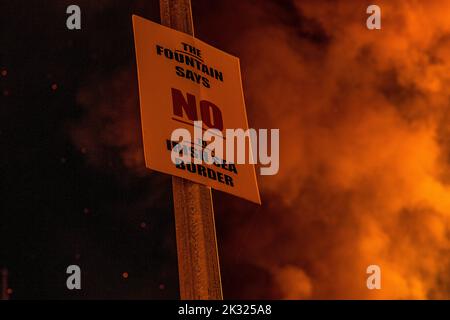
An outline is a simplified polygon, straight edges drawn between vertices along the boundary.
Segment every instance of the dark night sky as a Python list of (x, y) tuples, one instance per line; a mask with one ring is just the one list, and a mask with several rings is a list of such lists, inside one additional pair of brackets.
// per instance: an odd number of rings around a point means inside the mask
[[(158, 1), (123, 1), (102, 1), (95, 5), (80, 0), (82, 12), (82, 31), (67, 31), (65, 8), (72, 1), (2, 1), (1, 63), (0, 68), (5, 74), (0, 77), (1, 95), (0, 139), (2, 150), (0, 160), (1, 183), (0, 264), (9, 268), (10, 274), (9, 284), (13, 291), (11, 299), (133, 298), (152, 299), (178, 298), (178, 288), (176, 250), (171, 199), (170, 177), (156, 173), (141, 176), (130, 173), (110, 151), (110, 168), (99, 168), (88, 163), (84, 153), (72, 140), (66, 129), (84, 117), (84, 111), (77, 104), (77, 92), (95, 76), (106, 78), (124, 66), (134, 68), (134, 45), (132, 36), (131, 13), (138, 14), (154, 21), (159, 21)], [(237, 297), (246, 291), (242, 288), (235, 288), (234, 284), (248, 279), (264, 283), (266, 277), (257, 270), (241, 268), (239, 274), (231, 272), (239, 263), (238, 256), (234, 262), (223, 263), (224, 287), (225, 295)], [(67, 291), (65, 268), (71, 264), (81, 265), (83, 291)], [(193, 1), (194, 16), (221, 9), (208, 1)], [(196, 19), (196, 36), (207, 41), (213, 37), (205, 20)], [(220, 195), (217, 204), (223, 201), (235, 203), (240, 207), (254, 207), (230, 196)], [(220, 209), (216, 209), (220, 244), (225, 224)], [(122, 277), (123, 272), (129, 272), (128, 280)]]

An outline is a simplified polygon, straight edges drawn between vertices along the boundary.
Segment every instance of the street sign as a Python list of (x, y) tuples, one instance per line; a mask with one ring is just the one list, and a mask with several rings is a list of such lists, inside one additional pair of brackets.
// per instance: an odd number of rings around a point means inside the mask
[[(218, 135), (215, 139), (226, 139), (225, 130), (230, 129), (240, 129), (247, 130), (248, 126), (243, 95), (239, 59), (215, 48), (189, 35), (133, 15), (133, 23), (138, 73), (142, 128), (146, 166), (150, 169), (187, 179), (237, 196), (261, 204), (254, 165), (248, 162), (243, 164), (223, 163), (195, 163), (173, 162), (171, 158), (172, 150), (178, 143), (170, 138), (175, 129), (187, 129), (191, 135), (189, 152), (194, 156), (198, 151), (203, 152), (206, 142), (201, 139), (201, 133), (209, 129), (213, 129), (224, 134), (222, 138)], [(197, 125), (201, 120), (201, 128)], [(200, 139), (195, 138), (200, 133)]]

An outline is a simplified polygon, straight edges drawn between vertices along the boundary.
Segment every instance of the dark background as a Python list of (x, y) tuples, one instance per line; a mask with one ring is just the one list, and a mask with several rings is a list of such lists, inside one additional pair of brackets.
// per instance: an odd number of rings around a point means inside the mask
[[(74, 143), (67, 128), (78, 123), (87, 112), (78, 106), (77, 95), (81, 87), (96, 85), (90, 79), (95, 76), (105, 79), (124, 67), (134, 71), (135, 66), (131, 19), (132, 13), (159, 22), (159, 1), (99, 1), (94, 4), (84, 1), (79, 1), (82, 13), (82, 30), (70, 31), (66, 28), (66, 8), (72, 1), (7, 1), (1, 0), (1, 75), (0, 142), (1, 207), (0, 218), (0, 265), (9, 268), (9, 286), (12, 290), (11, 299), (132, 298), (155, 299), (178, 298), (178, 285), (175, 234), (173, 220), (170, 177), (158, 173), (134, 174), (121, 162), (113, 147), (105, 151), (108, 167), (92, 165), (86, 158), (87, 151)], [(263, 286), (268, 279), (261, 269), (240, 266), (238, 254), (235, 260), (222, 263), (224, 293), (227, 298), (246, 296), (242, 281), (256, 281)], [(193, 0), (196, 37), (221, 47), (211, 27), (211, 15), (222, 8), (214, 1)], [(229, 209), (244, 210), (258, 208), (239, 199), (214, 193), (219, 243), (225, 235), (226, 226), (237, 222), (226, 219), (219, 205), (226, 202)], [(82, 290), (67, 291), (65, 269), (72, 264), (80, 265), (82, 272)], [(136, 104), (133, 117), (139, 118), (139, 110)], [(222, 46), (230, 36), (225, 31)], [(123, 277), (123, 272), (128, 272), (128, 278)], [(268, 296), (262, 291), (261, 297)]]
[[(262, 207), (217, 191), (213, 194), (224, 295), (225, 299), (448, 299), (450, 295), (450, 159), (450, 19), (450, 2), (445, 0), (403, 1), (377, 0), (382, 16), (381, 31), (366, 28), (368, 0), (192, 0), (196, 37), (240, 58), (246, 108), (250, 128), (280, 128), (280, 171), (275, 176), (257, 176), (262, 202)], [(146, 170), (143, 159), (136, 71), (131, 15), (136, 14), (159, 23), (158, 0), (29, 0), (0, 2), (0, 264), (10, 271), (11, 299), (133, 299), (155, 299), (178, 298), (178, 277), (170, 177)], [(71, 31), (66, 28), (66, 7), (72, 3), (82, 7), (82, 30)], [(66, 268), (73, 263), (82, 268), (82, 291), (66, 290)], [(382, 269), (382, 290), (367, 289), (367, 267), (374, 264)]]

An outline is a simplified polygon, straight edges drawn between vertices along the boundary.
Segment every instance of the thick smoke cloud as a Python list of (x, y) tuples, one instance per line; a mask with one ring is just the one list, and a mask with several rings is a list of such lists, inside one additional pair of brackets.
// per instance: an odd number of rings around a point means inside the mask
[(71, 126), (70, 130), (72, 137), (90, 164), (102, 168), (110, 168), (119, 165), (127, 169), (132, 174), (145, 175), (148, 171), (145, 167), (142, 146), (142, 137), (140, 129), (138, 94), (135, 82), (131, 80), (133, 76), (131, 68), (126, 68), (112, 74), (110, 81), (103, 79), (92, 79), (87, 87), (80, 90), (76, 100), (84, 110), (84, 117), (75, 125)]
[[(262, 190), (283, 199), (278, 210), (268, 210), (269, 218), (260, 221), (258, 227), (245, 226), (254, 232), (250, 237), (264, 243), (249, 248), (249, 260), (272, 272), (280, 296), (286, 298), (449, 298), (448, 254), (449, 244), (450, 192), (448, 183), (449, 165), (448, 140), (450, 24), (447, 14), (450, 5), (440, 1), (423, 4), (411, 1), (382, 3), (382, 31), (368, 31), (365, 26), (365, 9), (368, 4), (362, 2), (294, 1), (280, 9), (279, 20), (273, 15), (275, 4), (267, 3), (265, 10), (253, 9), (254, 15), (244, 14), (259, 22), (242, 34), (234, 46), (243, 61), (245, 86), (254, 126), (268, 128), (279, 127), (281, 134), (281, 166), (279, 176), (261, 178)], [(366, 288), (366, 267), (371, 264), (380, 265), (382, 272), (382, 290), (372, 292)], [(240, 239), (237, 233), (229, 239)]]
[[(240, 225), (225, 226), (222, 247), (224, 259), (234, 259), (239, 251), (240, 263), (253, 266), (270, 275), (270, 285), (242, 281), (237, 297), (254, 298), (263, 287), (271, 298), (450, 298), (449, 264), (450, 178), (449, 100), (450, 90), (450, 22), (448, 15), (450, 4), (443, 1), (403, 2), (379, 1), (382, 11), (382, 30), (370, 31), (365, 28), (365, 8), (371, 3), (348, 1), (225, 1), (212, 15), (198, 18), (200, 26), (212, 26), (205, 36), (217, 37), (223, 48), (240, 56), (250, 125), (257, 128), (280, 128), (281, 147), (279, 175), (259, 178), (263, 202), (257, 218), (240, 204), (226, 203), (230, 221), (238, 221)], [(85, 119), (72, 131), (78, 145), (83, 146), (95, 136), (96, 142), (85, 147), (92, 152), (92, 162), (103, 165), (104, 149), (117, 148), (126, 166), (138, 173), (143, 166), (137, 103), (132, 71), (125, 71), (114, 80), (97, 88), (80, 90), (79, 102), (88, 109)], [(382, 273), (382, 290), (367, 290), (365, 269), (372, 264), (380, 265)], [(226, 24), (232, 16), (235, 25)]]

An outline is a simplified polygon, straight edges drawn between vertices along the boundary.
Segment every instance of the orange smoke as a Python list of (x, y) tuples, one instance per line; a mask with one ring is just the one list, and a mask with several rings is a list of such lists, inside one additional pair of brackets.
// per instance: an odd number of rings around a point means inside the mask
[[(228, 238), (235, 239), (235, 247), (239, 247), (239, 235), (249, 230), (251, 239), (263, 239), (261, 244), (248, 246), (249, 260), (272, 273), (279, 298), (450, 298), (449, 256), (450, 188), (449, 183), (450, 40), (450, 3), (439, 1), (376, 2), (382, 9), (382, 31), (368, 31), (365, 26), (365, 9), (370, 3), (349, 1), (293, 1), (291, 9), (298, 18), (300, 23), (287, 25), (267, 14), (274, 9), (259, 10), (253, 7), (255, 19), (266, 23), (246, 31), (235, 46), (243, 62), (246, 95), (250, 101), (250, 122), (257, 127), (280, 128), (281, 143), (280, 172), (276, 177), (261, 177), (262, 190), (276, 194), (282, 199), (279, 210), (271, 209), (269, 217), (257, 225), (238, 226), (239, 232)], [(380, 265), (382, 274), (382, 290), (367, 290), (365, 269), (372, 264)]]
[(142, 137), (140, 129), (139, 108), (136, 84), (132, 79), (134, 75), (130, 68), (126, 68), (108, 77), (110, 80), (96, 78), (91, 80), (89, 86), (81, 89), (77, 97), (77, 102), (83, 107), (84, 117), (75, 125), (71, 126), (70, 131), (72, 138), (89, 162), (101, 168), (118, 169), (123, 168), (130, 169), (133, 174), (145, 175), (148, 171), (145, 167), (142, 146)]
[[(220, 24), (232, 15), (235, 21), (246, 20), (246, 27), (231, 37), (217, 33), (229, 47), (224, 49), (236, 53), (241, 59), (250, 125), (256, 128), (280, 128), (280, 171), (278, 175), (259, 177), (263, 207), (244, 211), (244, 205), (222, 201), (227, 217), (219, 217), (218, 223), (230, 223), (219, 242), (225, 262), (238, 258), (242, 264), (253, 265), (271, 275), (268, 297), (295, 299), (373, 298), (402, 299), (450, 298), (450, 121), (450, 3), (443, 1), (377, 1), (382, 11), (382, 30), (367, 31), (365, 9), (371, 3), (350, 1), (292, 1), (284, 7), (269, 1), (247, 2), (226, 2), (214, 17), (196, 17), (199, 26)], [(88, 157), (97, 164), (106, 165), (108, 157), (103, 150), (113, 148), (121, 155), (124, 165), (142, 172), (143, 164), (134, 71), (126, 71), (100, 88), (81, 90), (78, 101), (87, 109), (87, 115), (72, 132), (77, 144), (86, 148)], [(382, 290), (367, 290), (365, 269), (372, 264), (381, 266)], [(254, 298), (262, 287), (242, 280), (239, 298)]]

